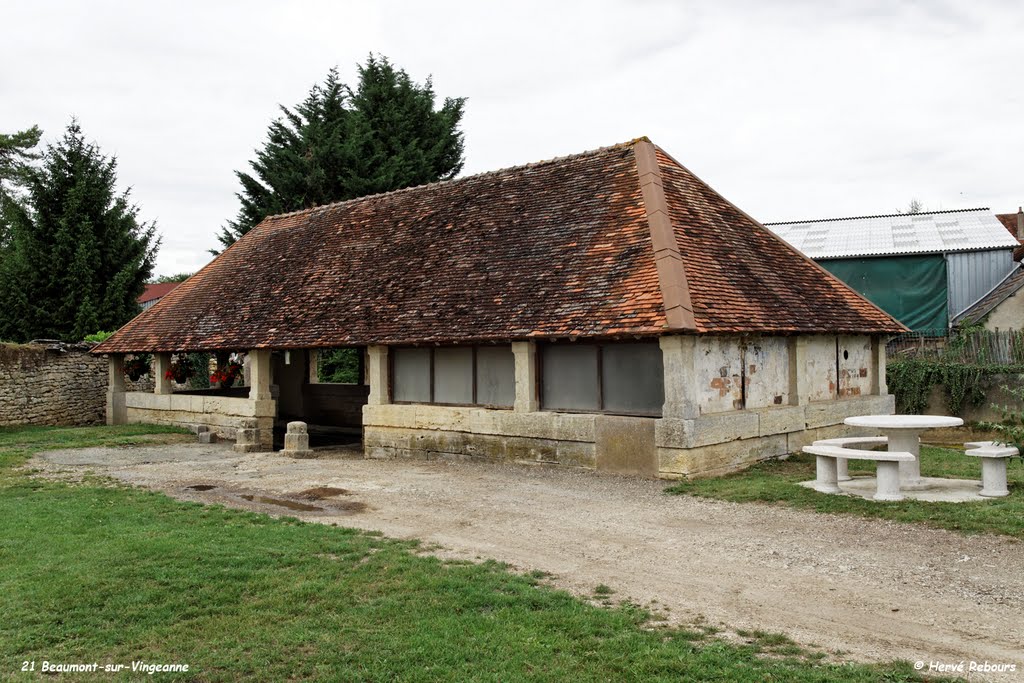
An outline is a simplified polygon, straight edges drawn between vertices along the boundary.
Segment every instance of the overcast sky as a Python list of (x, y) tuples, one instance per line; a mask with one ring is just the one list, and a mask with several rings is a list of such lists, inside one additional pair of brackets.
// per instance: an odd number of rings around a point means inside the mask
[(917, 198), (930, 210), (989, 206), (997, 213), (1015, 211), (1024, 200), (1024, 8), (1020, 1), (904, 2), (889, 1), (729, 2), (607, 1), (421, 2), (128, 2), (0, 0), (0, 132), (40, 125), (52, 141), (75, 115), (86, 135), (119, 160), (119, 182), (131, 188), (144, 220), (155, 220), (164, 239), (156, 270), (162, 274), (194, 270), (206, 263), (218, 229), (237, 212), (235, 169), (245, 168), (281, 104), (294, 105), (336, 64), (347, 82), (355, 83), (355, 65), (373, 51), (385, 55), (419, 81), (432, 74), (438, 96), (465, 96), (466, 175), (587, 150), (647, 135), (741, 208), (762, 221), (892, 213)]

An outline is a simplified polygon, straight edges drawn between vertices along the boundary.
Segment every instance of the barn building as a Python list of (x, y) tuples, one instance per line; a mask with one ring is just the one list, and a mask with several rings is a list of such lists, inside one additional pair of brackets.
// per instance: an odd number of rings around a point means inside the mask
[[(201, 424), (229, 439), (244, 429), (266, 451), (287, 419), (359, 430), (366, 457), (471, 458), (549, 463), (668, 478), (719, 474), (798, 449), (811, 440), (844, 433), (847, 415), (893, 412), (885, 381), (885, 339), (906, 329), (723, 198), (646, 138), (581, 154), (271, 217), (93, 351), (110, 356), (108, 421)], [(246, 387), (178, 393), (164, 374), (177, 352), (247, 353), (249, 370)], [(355, 348), (362, 366), (355, 384), (318, 384), (310, 367), (318, 351)], [(126, 354), (156, 353), (156, 385), (154, 393), (124, 392), (123, 369)]]
[(775, 223), (765, 223), (766, 227), (913, 330), (938, 336), (946, 335), (952, 321), (981, 299), (1018, 267), (1013, 252), (1020, 244), (989, 209), (970, 209)]

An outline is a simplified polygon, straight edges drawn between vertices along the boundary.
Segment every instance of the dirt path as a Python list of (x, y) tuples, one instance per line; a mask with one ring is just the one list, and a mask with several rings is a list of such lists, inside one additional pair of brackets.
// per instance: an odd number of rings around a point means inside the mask
[[(562, 469), (435, 462), (369, 461), (353, 456), (298, 461), (266, 453), (236, 455), (228, 447), (191, 445), (57, 451), (38, 455), (31, 464), (51, 476), (77, 476), (86, 471), (161, 490), (181, 499), (213, 502), (383, 532), (390, 537), (419, 539), (442, 546), (441, 555), (473, 559), (490, 557), (523, 568), (553, 572), (555, 585), (589, 596), (599, 583), (612, 587), (617, 597), (666, 606), (674, 621), (703, 619), (735, 629), (782, 631), (801, 643), (841, 651), (859, 660), (981, 661), (1016, 664), (1018, 672), (1007, 681), (1024, 675), (1024, 543), (996, 536), (968, 536), (903, 524), (665, 495), (663, 482), (615, 477)], [(345, 492), (318, 500), (296, 495), (314, 487), (342, 488)], [(298, 502), (315, 510), (291, 510), (259, 497)]]

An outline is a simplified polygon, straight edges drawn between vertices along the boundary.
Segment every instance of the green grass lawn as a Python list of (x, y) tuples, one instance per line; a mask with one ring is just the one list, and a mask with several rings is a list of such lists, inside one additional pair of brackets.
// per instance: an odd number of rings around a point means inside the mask
[[(824, 494), (796, 484), (815, 478), (815, 457), (801, 453), (784, 460), (767, 461), (742, 472), (725, 477), (681, 482), (667, 489), (670, 493), (693, 495), (739, 502), (763, 502), (824, 512), (848, 514), (924, 524), (969, 533), (988, 532), (1024, 538), (1024, 465), (1019, 458), (1012, 460), (1008, 467), (1009, 496), (980, 502), (950, 503), (913, 501), (881, 502), (866, 500), (859, 497)], [(923, 446), (921, 450), (921, 471), (924, 476), (980, 480), (980, 464), (977, 458), (966, 456), (961, 450)], [(849, 460), (850, 475), (875, 473), (875, 462)]]
[[(709, 630), (658, 628), (638, 606), (600, 607), (544, 585), (539, 574), (520, 576), (497, 564), (448, 562), (415, 552), (415, 545), (357, 531), (172, 500), (161, 494), (92, 482), (72, 485), (32, 479), (16, 467), (38, 449), (128, 444), (179, 437), (157, 427), (0, 429), (0, 679), (38, 677), (42, 661), (70, 663), (188, 663), (191, 673), (121, 678), (217, 681), (251, 680), (496, 681), (680, 680), (777, 681), (920, 681), (908, 663), (879, 666), (828, 664), (776, 634), (755, 632), (744, 646), (719, 640)], [(22, 661), (36, 661), (37, 674), (20, 674)], [(613, 588), (599, 586), (594, 594), (608, 599)], [(117, 676), (85, 674), (80, 679), (107, 680)]]

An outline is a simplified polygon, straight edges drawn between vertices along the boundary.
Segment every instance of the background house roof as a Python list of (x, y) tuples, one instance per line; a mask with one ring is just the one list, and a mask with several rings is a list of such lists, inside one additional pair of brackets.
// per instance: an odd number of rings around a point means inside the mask
[(145, 304), (152, 301), (158, 300), (177, 287), (180, 283), (174, 282), (169, 283), (147, 284), (143, 293), (139, 296), (137, 300), (139, 304)]
[(922, 253), (939, 253), (1010, 248), (1016, 247), (1018, 243), (988, 208), (931, 212), (915, 214), (900, 214), (788, 222), (764, 223), (766, 227), (811, 258), (818, 259)]
[[(564, 158), (344, 202), (268, 218), (203, 269), (94, 350), (112, 352), (324, 347), (370, 344), (445, 343), (536, 338), (652, 336), (674, 331), (788, 333), (898, 333), (905, 328), (766, 230), (645, 139)], [(665, 299), (686, 303), (686, 329), (666, 320)], [(638, 157), (646, 171), (642, 185)]]
[(1024, 238), (1021, 238), (1019, 228), (1019, 215), (1022, 209), (1018, 209), (1018, 213), (997, 214), (996, 217), (1013, 237), (1018, 240), (1020, 246), (1015, 249), (1013, 258), (1018, 261), (1024, 260)]
[(1014, 270), (986, 295), (957, 316), (953, 321), (956, 325), (977, 323), (983, 319), (1001, 303), (1024, 287), (1024, 266)]

